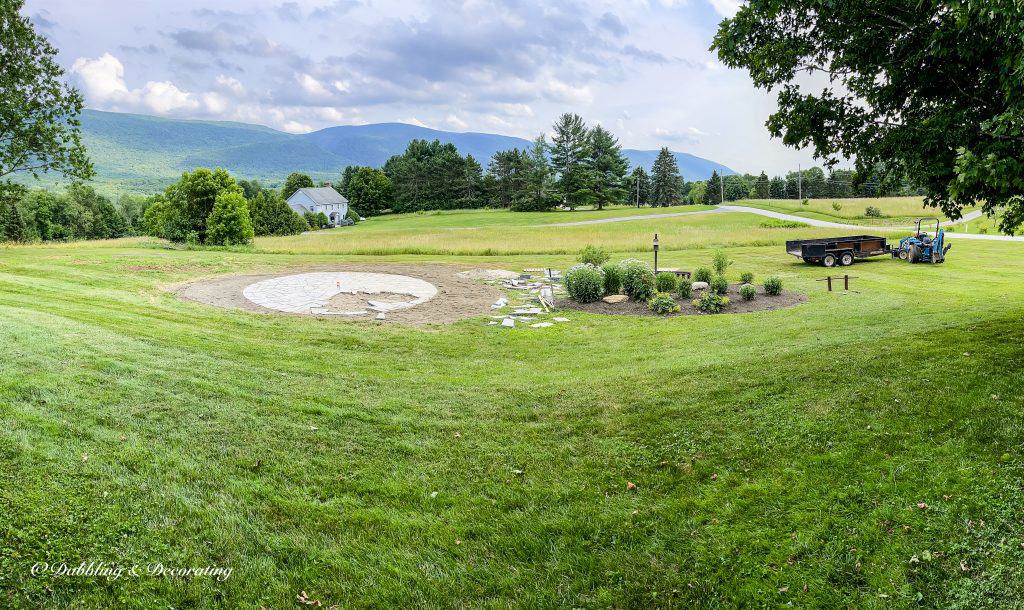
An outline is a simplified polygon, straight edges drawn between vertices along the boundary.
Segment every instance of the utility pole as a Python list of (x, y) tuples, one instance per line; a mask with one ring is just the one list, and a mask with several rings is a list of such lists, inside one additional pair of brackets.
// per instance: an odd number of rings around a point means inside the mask
[(724, 173), (720, 175), (721, 197), (721, 202), (724, 206), (725, 199), (724, 198)]
[(798, 163), (798, 199), (803, 202), (802, 189), (802, 168)]
[(639, 174), (635, 174), (635, 179), (636, 201), (636, 208), (641, 208), (640, 203), (639, 180)]

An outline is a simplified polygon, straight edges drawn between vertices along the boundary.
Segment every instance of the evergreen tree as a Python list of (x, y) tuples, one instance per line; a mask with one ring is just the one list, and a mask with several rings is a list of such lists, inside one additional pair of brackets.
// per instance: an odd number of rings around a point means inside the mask
[(680, 175), (677, 160), (667, 147), (662, 147), (652, 169), (652, 185), (651, 206), (670, 206), (680, 204), (682, 200), (681, 189), (682, 179)]
[(763, 170), (757, 179), (754, 187), (756, 199), (768, 199), (770, 196), (770, 181), (766, 173)]
[(514, 203), (523, 196), (522, 194), (525, 189), (528, 166), (528, 157), (517, 148), (505, 151), (498, 151), (492, 158), (488, 171), (496, 178), (496, 205), (511, 209)]
[(642, 166), (639, 166), (634, 169), (629, 179), (629, 194), (627, 203), (631, 205), (642, 206), (651, 205), (652, 189), (651, 178)]
[(460, 208), (470, 209), (484, 207), (484, 200), (482, 191), (483, 173), (483, 169), (479, 162), (471, 155), (467, 155), (464, 161), (463, 170), (464, 178), (462, 182), (462, 191), (460, 197)]
[(556, 174), (559, 196), (563, 204), (573, 208), (591, 203), (595, 197), (593, 189), (593, 171), (590, 161), (590, 140), (587, 129), (582, 118), (575, 114), (567, 113), (562, 115), (555, 124), (551, 150), (551, 164)]
[(0, 237), (3, 241), (22, 242), (26, 241), (28, 236), (28, 231), (27, 226), (17, 204), (13, 200), (6, 203), (2, 218), (2, 225), (0, 225)]
[(773, 199), (786, 199), (786, 182), (783, 178), (776, 176), (771, 179), (769, 189), (769, 197)]
[(545, 137), (542, 133), (533, 142), (531, 149), (522, 155), (524, 177), (522, 191), (513, 197), (512, 209), (519, 211), (542, 211), (550, 209), (554, 204), (556, 197), (554, 193), (555, 186), (550, 166), (547, 159), (548, 146)]
[(593, 200), (599, 211), (606, 205), (623, 203), (628, 191), (626, 185), (626, 178), (629, 162), (622, 156), (620, 142), (609, 132), (599, 125), (591, 130), (589, 134), (589, 153), (593, 179), (592, 182)]
[(716, 170), (713, 170), (713, 174), (708, 181), (706, 190), (704, 196), (704, 205), (716, 205), (722, 202), (722, 185), (721, 180)]

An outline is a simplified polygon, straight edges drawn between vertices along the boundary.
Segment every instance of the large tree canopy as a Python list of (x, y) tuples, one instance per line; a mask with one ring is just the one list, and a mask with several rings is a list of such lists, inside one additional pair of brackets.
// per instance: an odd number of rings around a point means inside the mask
[[(1017, 0), (883, 0), (840, 2), (831, 0), (749, 0), (732, 19), (723, 21), (712, 47), (727, 66), (747, 69), (757, 87), (778, 90), (779, 109), (766, 122), (772, 134), (793, 147), (813, 146), (816, 155), (833, 164), (839, 157), (856, 158), (858, 173), (892, 180), (904, 177), (926, 189), (927, 201), (955, 219), (964, 207), (982, 201), (987, 212), (1003, 211), (1001, 228), (1009, 233), (1024, 220), (1024, 5)], [(828, 86), (808, 94), (808, 73), (828, 76)]]
[(19, 13), (24, 0), (0, 0), (0, 178), (21, 172), (37, 176), (43, 172), (57, 172), (73, 178), (85, 180), (92, 177), (93, 171), (80, 137), (79, 118), (83, 105), (82, 95), (62, 81), (63, 71), (54, 59), (57, 51), (44, 37), (36, 33), (30, 21)]

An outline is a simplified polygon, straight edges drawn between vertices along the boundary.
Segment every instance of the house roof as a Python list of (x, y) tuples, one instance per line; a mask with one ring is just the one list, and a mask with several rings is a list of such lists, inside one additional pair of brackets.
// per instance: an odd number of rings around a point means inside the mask
[(311, 199), (316, 205), (347, 204), (348, 200), (331, 187), (320, 187), (318, 188), (301, 188), (289, 199), (289, 203), (298, 193), (302, 193)]

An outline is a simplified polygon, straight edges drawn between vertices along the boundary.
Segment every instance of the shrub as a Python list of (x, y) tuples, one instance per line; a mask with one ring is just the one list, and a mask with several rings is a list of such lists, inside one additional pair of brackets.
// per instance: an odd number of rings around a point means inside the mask
[(622, 288), (622, 275), (621, 268), (618, 264), (612, 263), (606, 263), (601, 267), (605, 274), (604, 294), (608, 295), (619, 294)]
[(625, 294), (635, 301), (647, 301), (654, 291), (655, 281), (654, 273), (646, 263), (635, 259), (627, 259), (620, 263), (622, 287)]
[(722, 295), (726, 294), (728, 287), (728, 281), (722, 276), (716, 276), (710, 284), (711, 291), (716, 293)]
[(753, 283), (754, 277), (753, 273), (749, 272), (745, 272), (740, 275), (741, 283), (745, 284), (749, 284)]
[(710, 283), (712, 276), (711, 270), (705, 267), (701, 267), (696, 270), (693, 274), (693, 278), (692, 278), (694, 282), (703, 282)]
[(351, 207), (349, 207), (346, 213), (346, 217), (354, 224), (358, 223), (360, 221), (361, 217), (358, 212), (357, 212)]
[(801, 203), (802, 205), (807, 206), (809, 205), (809, 199), (805, 198), (801, 201)]
[(752, 285), (746, 284), (740, 288), (740, 294), (743, 300), (748, 301), (752, 301), (755, 297), (756, 293), (756, 289)]
[(693, 306), (702, 311), (708, 313), (718, 313), (728, 306), (730, 302), (728, 298), (717, 294), (710, 290), (704, 292), (696, 299), (692, 302)]
[(247, 202), (241, 192), (225, 191), (217, 196), (212, 210), (207, 220), (207, 243), (214, 245), (222, 245), (226, 246), (250, 244), (254, 238), (254, 233)]
[(578, 257), (578, 261), (584, 264), (588, 264), (599, 267), (608, 261), (610, 257), (606, 251), (592, 245), (588, 245), (582, 249)]
[(841, 204), (837, 202), (833, 202), (832, 204), (832, 208), (836, 211), (838, 212), (842, 209), (842, 205)]
[(676, 289), (677, 283), (677, 279), (674, 273), (668, 272), (661, 272), (656, 275), (655, 285), (657, 292), (666, 293), (671, 293)]
[(666, 315), (670, 313), (680, 312), (680, 307), (674, 300), (670, 294), (658, 291), (654, 294), (648, 302), (648, 306), (650, 310), (660, 315)]
[(865, 210), (865, 216), (873, 218), (881, 218), (882, 214), (881, 210), (877, 207), (873, 206), (867, 206)]
[(720, 250), (716, 250), (713, 259), (713, 266), (718, 276), (724, 276), (726, 271), (733, 261), (728, 258), (724, 251)]
[(577, 264), (566, 271), (564, 280), (569, 297), (580, 303), (587, 303), (599, 300), (604, 295), (605, 275), (602, 269), (590, 264)]
[(676, 291), (680, 298), (690, 298), (692, 294), (692, 281), (688, 278), (681, 278), (678, 282)]
[(781, 294), (782, 290), (782, 279), (776, 276), (765, 278), (764, 284), (765, 292), (766, 294), (776, 296)]

